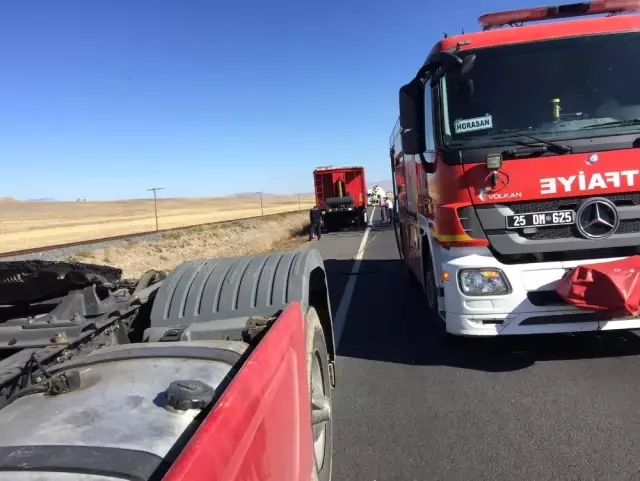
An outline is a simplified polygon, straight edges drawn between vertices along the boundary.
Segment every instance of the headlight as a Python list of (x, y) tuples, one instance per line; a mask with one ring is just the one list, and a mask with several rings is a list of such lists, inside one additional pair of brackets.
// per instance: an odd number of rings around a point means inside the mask
[(510, 292), (510, 286), (505, 276), (499, 269), (461, 269), (458, 274), (460, 288), (463, 293), (467, 295), (482, 295), (505, 294)]

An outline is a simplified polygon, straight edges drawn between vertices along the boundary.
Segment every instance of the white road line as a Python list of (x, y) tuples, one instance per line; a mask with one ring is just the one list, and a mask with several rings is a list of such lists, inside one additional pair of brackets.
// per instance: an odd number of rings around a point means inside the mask
[(344, 327), (348, 313), (351, 300), (357, 280), (357, 274), (360, 268), (361, 261), (367, 244), (367, 240), (372, 226), (376, 207), (374, 206), (371, 213), (367, 227), (364, 233), (358, 250), (354, 258), (354, 263), (351, 270), (349, 278), (340, 300), (334, 321), (334, 336), (336, 346), (339, 346), (340, 340)]

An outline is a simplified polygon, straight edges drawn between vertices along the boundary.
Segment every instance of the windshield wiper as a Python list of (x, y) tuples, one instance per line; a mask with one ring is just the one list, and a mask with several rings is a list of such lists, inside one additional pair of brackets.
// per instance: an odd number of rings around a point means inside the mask
[[(528, 129), (526, 129), (512, 131), (508, 130), (499, 131), (499, 133), (509, 134), (501, 138), (509, 139), (515, 143), (529, 147), (533, 146), (536, 143), (546, 145), (546, 151), (560, 155), (572, 152), (572, 148), (567, 145), (557, 143), (542, 139), (527, 133)], [(514, 139), (511, 137), (524, 137), (530, 139), (535, 142), (530, 142)]]
[(627, 126), (636, 125), (640, 124), (640, 118), (635, 118), (633, 119), (623, 120), (619, 120), (601, 123), (594, 124), (587, 126), (581, 128), (580, 130), (594, 129), (602, 127), (623, 126)]

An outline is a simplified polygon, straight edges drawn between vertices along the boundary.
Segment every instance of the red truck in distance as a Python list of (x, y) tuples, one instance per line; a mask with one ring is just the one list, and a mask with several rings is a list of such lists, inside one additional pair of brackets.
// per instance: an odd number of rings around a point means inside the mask
[(467, 336), (489, 336), (640, 328), (640, 317), (608, 316), (576, 308), (556, 291), (565, 274), (585, 265), (627, 259), (640, 253), (640, 80), (640, 70), (632, 59), (640, 57), (640, 0), (605, 0), (493, 13), (479, 17), (481, 31), (446, 36), (433, 46), (413, 79), (399, 90), (399, 117), (390, 139), (390, 157), (399, 214), (396, 232), (407, 272), (422, 285), (430, 307), (424, 319), (442, 319), (449, 334)]
[(350, 225), (364, 226), (367, 222), (367, 215), (368, 195), (365, 177), (365, 171), (363, 167), (339, 167), (328, 166), (316, 168), (313, 173), (316, 204), (322, 209), (324, 225), (327, 231), (334, 231)]

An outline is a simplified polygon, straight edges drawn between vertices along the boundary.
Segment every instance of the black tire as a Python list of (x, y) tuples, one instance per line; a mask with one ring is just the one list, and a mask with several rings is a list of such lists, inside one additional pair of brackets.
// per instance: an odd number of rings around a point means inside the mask
[(337, 197), (332, 197), (326, 198), (325, 202), (326, 202), (327, 206), (352, 206), (354, 203), (353, 197), (349, 196)]
[(325, 218), (324, 224), (326, 232), (329, 233), (333, 232), (335, 229), (335, 223), (333, 218), (328, 218), (330, 219)]
[(423, 262), (423, 267), (424, 271), (423, 276), (423, 287), (428, 306), (433, 312), (437, 312), (438, 306), (438, 296), (437, 287), (435, 281), (435, 272), (430, 257), (427, 257)]
[(404, 262), (403, 263), (403, 269), (404, 275), (406, 279), (409, 283), (410, 284), (416, 288), (420, 288), (422, 287), (418, 279), (415, 274), (412, 270), (410, 266)]
[[(410, 267), (407, 263), (406, 252), (405, 254), (403, 250), (403, 259), (402, 261), (404, 277), (411, 285), (417, 287), (421, 287), (421, 284), (416, 276)], [(404, 246), (404, 235), (401, 229), (400, 234), (400, 241), (402, 246)]]
[(312, 420), (311, 418), (312, 435), (314, 443), (313, 448), (315, 463), (315, 470), (312, 479), (320, 481), (330, 481), (332, 473), (333, 435), (332, 426), (332, 408), (327, 345), (319, 317), (315, 309), (311, 306), (307, 313), (307, 365), (309, 385), (311, 397)]

